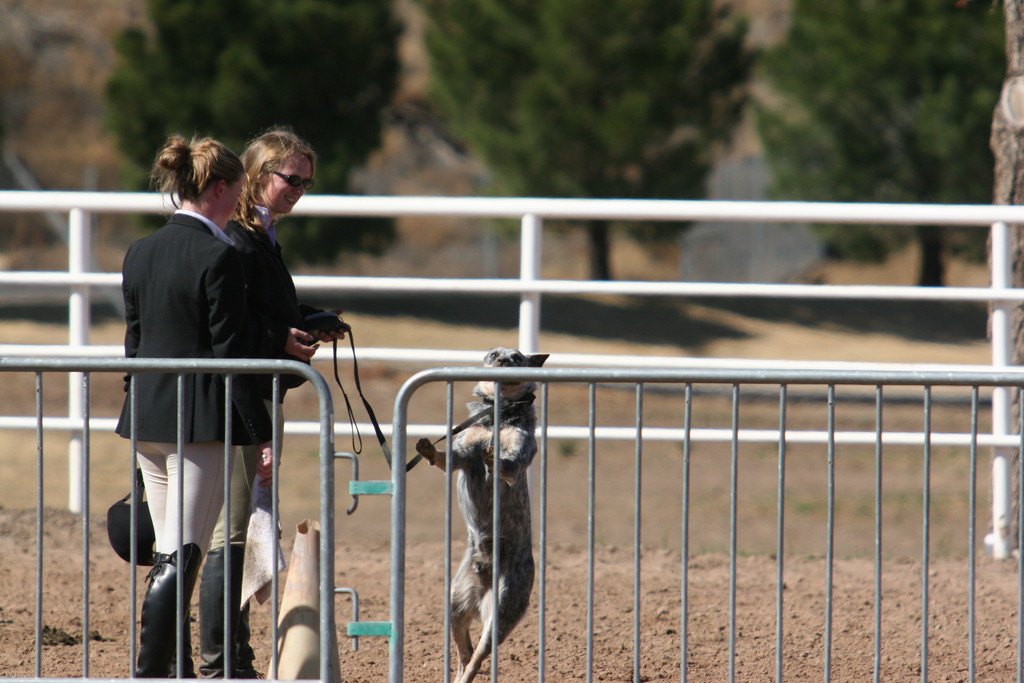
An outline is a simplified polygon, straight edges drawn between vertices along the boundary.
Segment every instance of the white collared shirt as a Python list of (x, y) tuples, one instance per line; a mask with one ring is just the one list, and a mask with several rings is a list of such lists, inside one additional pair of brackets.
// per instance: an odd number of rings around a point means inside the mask
[(276, 237), (276, 224), (272, 221), (270, 211), (268, 208), (260, 205), (255, 205), (255, 210), (259, 216), (270, 240), (271, 244), (276, 246), (277, 242)]
[(204, 223), (212, 233), (214, 237), (232, 246), (236, 243), (221, 229), (207, 217), (196, 212), (184, 209), (177, 209), (175, 213), (183, 214), (197, 219)]

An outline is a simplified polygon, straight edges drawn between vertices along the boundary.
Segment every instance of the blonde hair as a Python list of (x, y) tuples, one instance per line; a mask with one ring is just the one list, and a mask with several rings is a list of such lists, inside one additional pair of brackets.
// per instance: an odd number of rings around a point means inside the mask
[(244, 175), (244, 167), (238, 156), (219, 141), (206, 137), (194, 137), (189, 141), (176, 134), (170, 136), (156, 156), (151, 174), (151, 183), (154, 189), (170, 195), (173, 206), (179, 207), (181, 201), (195, 201), (214, 183), (220, 180), (233, 184)]
[(317, 155), (311, 146), (288, 128), (282, 127), (269, 130), (250, 141), (241, 157), (245, 171), (246, 181), (239, 199), (238, 206), (232, 218), (248, 230), (259, 232), (265, 232), (262, 220), (254, 207), (261, 204), (260, 193), (272, 174), (293, 156), (303, 156), (309, 161), (311, 176), (315, 174)]

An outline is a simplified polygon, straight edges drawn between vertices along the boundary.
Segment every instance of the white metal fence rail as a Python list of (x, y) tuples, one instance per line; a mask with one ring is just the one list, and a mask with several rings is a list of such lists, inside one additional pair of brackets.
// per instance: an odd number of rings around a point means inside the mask
[[(381, 291), (519, 293), (519, 347), (525, 352), (537, 352), (541, 297), (545, 294), (624, 294), (646, 296), (784, 297), (834, 299), (964, 301), (988, 302), (991, 306), (992, 365), (997, 368), (1008, 366), (1012, 357), (1009, 311), (1024, 298), (1024, 291), (1012, 289), (1009, 224), (1024, 224), (1024, 206), (996, 206), (646, 200), (597, 200), (512, 198), (306, 196), (295, 214), (338, 216), (446, 216), (519, 219), (520, 223), (520, 277), (511, 279), (296, 277), (296, 287), (303, 292)], [(926, 288), (887, 286), (768, 285), (760, 284), (656, 282), (605, 282), (545, 280), (541, 277), (543, 226), (546, 219), (693, 221), (741, 223), (765, 222), (961, 226), (971, 226), (991, 230), (991, 279), (989, 287)], [(67, 288), (69, 292), (69, 345), (0, 345), (0, 356), (91, 355), (114, 357), (122, 353), (120, 347), (90, 347), (88, 340), (90, 295), (93, 289), (119, 288), (121, 274), (88, 272), (92, 248), (91, 215), (101, 213), (157, 213), (167, 209), (159, 195), (144, 193), (30, 192), (0, 191), (0, 212), (64, 212), (69, 216), (69, 258), (66, 272), (0, 272), (0, 286)], [(637, 367), (836, 368), (844, 364), (757, 360), (558, 354), (551, 364), (567, 366)], [(993, 532), (989, 544), (995, 557), (1008, 557), (1015, 544), (1011, 536), (1011, 451), (997, 445), (993, 462)], [(394, 347), (361, 349), (360, 356), (368, 360), (407, 361), (434, 363), (477, 363), (468, 353)], [(994, 414), (992, 434), (995, 439), (1012, 434), (1008, 394), (1000, 389), (993, 394)], [(73, 468), (80, 457), (81, 436), (73, 433), (68, 451)], [(29, 428), (23, 418), (0, 419), (1, 428)], [(313, 424), (288, 424), (289, 432), (313, 433)], [(69, 420), (80, 419), (82, 406), (70, 403)], [(69, 508), (80, 511), (81, 502), (69, 491)], [(852, 364), (846, 368), (883, 369), (880, 365)]]

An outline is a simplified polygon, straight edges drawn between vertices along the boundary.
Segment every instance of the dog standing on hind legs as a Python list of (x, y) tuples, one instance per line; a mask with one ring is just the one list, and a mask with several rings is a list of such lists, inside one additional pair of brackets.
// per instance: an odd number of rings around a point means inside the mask
[[(473, 392), (479, 400), (468, 404), (473, 422), (455, 436), (448, 452), (438, 451), (428, 439), (419, 439), (416, 451), (433, 466), (456, 474), (457, 498), (467, 529), (467, 546), (465, 555), (453, 581), (450, 598), (452, 638), (458, 650), (459, 662), (456, 683), (470, 683), (491, 651), (493, 612), (497, 608), (498, 622), (497, 643), (501, 643), (518, 623), (528, 607), (534, 576), (530, 500), (526, 472), (536, 454), (534, 394), (533, 382), (500, 383), (500, 397), (495, 397), (495, 382), (480, 381)], [(515, 349), (495, 347), (485, 355), (484, 367), (540, 367), (547, 358), (547, 354), (526, 355)], [(500, 544), (498, 574), (499, 581), (498, 600), (493, 597), (493, 478), (495, 471), (505, 485), (500, 491)], [(499, 452), (496, 460), (493, 448), (494, 400), (500, 400)], [(474, 649), (469, 627), (476, 619), (482, 623), (482, 632)]]

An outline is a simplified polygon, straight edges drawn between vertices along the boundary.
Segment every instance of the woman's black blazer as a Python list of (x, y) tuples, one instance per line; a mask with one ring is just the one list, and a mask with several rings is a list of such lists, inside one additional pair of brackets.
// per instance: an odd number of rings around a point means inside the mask
[[(201, 220), (177, 212), (163, 228), (131, 245), (125, 257), (122, 271), (126, 321), (125, 354), (127, 358), (251, 358), (251, 323), (247, 309), (246, 283), (241, 257), (234, 247), (216, 238)], [(136, 433), (138, 440), (166, 442), (177, 441), (177, 374), (140, 373), (134, 376), (137, 398)], [(224, 441), (225, 409), (223, 376), (216, 374), (185, 374), (184, 383), (183, 435), (185, 443)], [(259, 444), (271, 439), (271, 421), (249, 375), (235, 375), (233, 385), (232, 444), (241, 445)], [(130, 438), (130, 407), (127, 395), (116, 431), (125, 438)]]
[[(293, 279), (282, 257), (280, 246), (272, 243), (267, 235), (249, 230), (235, 221), (229, 221), (226, 231), (241, 254), (248, 284), (248, 303), (252, 312), (254, 351), (255, 357), (300, 360), (283, 352), (290, 328), (304, 329), (304, 316), (321, 310), (299, 304)], [(302, 383), (303, 379), (295, 375), (284, 375), (282, 379), (283, 389), (292, 388)], [(261, 395), (267, 399), (271, 398), (271, 377), (261, 377)]]

